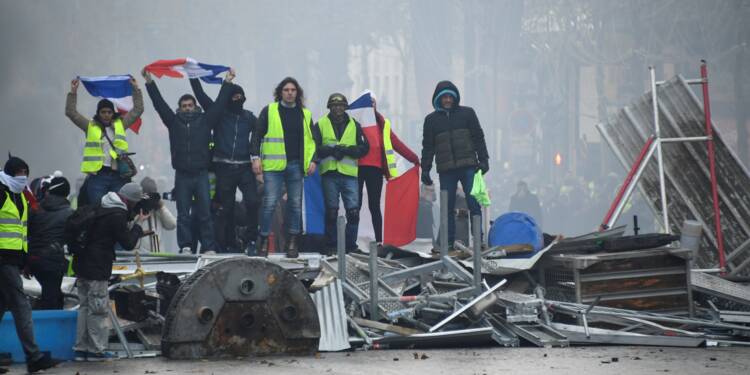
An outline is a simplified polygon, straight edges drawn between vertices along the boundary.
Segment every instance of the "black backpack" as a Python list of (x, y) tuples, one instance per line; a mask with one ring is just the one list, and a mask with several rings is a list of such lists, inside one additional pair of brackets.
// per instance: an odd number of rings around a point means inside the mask
[(73, 255), (80, 253), (84, 249), (88, 242), (88, 233), (90, 228), (93, 223), (98, 211), (99, 205), (86, 205), (77, 208), (68, 218), (65, 223), (64, 240), (68, 247), (68, 252)]

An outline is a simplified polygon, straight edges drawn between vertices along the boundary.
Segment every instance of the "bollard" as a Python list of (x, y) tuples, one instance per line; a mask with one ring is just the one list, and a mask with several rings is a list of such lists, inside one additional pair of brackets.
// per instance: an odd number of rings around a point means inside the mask
[(448, 195), (447, 191), (440, 189), (440, 208), (441, 212), (440, 227), (440, 255), (441, 259), (448, 255)]
[(338, 216), (337, 221), (337, 258), (338, 264), (339, 278), (342, 282), (342, 283), (346, 281), (346, 263), (345, 240), (345, 218), (342, 216)]
[(379, 320), (378, 301), (378, 280), (377, 257), (377, 242), (373, 241), (369, 243), (369, 266), (370, 288), (370, 302), (369, 306), (370, 310), (370, 319), (375, 321)]
[(472, 218), (472, 225), (473, 257), (473, 277), (476, 297), (482, 293), (482, 275), (481, 271), (482, 259), (482, 254), (481, 223), (481, 216), (475, 214)]

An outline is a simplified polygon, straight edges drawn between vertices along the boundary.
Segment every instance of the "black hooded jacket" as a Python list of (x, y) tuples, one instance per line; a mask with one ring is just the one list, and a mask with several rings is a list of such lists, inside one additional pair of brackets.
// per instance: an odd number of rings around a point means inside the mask
[[(477, 167), (480, 162), (487, 162), (488, 154), (483, 132), (475, 112), (471, 107), (460, 106), (460, 93), (454, 84), (449, 81), (442, 81), (437, 84), (432, 100), (435, 110), (425, 117), (423, 129), (423, 145), (421, 163), (424, 171), (428, 172), (432, 169), (433, 157), (436, 163), (437, 171), (439, 173), (465, 167)], [(453, 91), (456, 95), (453, 108), (446, 110), (441, 108), (439, 98), (447, 90)]]
[[(255, 131), (257, 119), (253, 112), (242, 108), (245, 101), (244, 91), (239, 85), (233, 84), (227, 103), (219, 107), (223, 108), (220, 120), (215, 126), (213, 137), (215, 147), (213, 151), (214, 157), (217, 161), (228, 160), (236, 162), (250, 162), (250, 141), (251, 133)], [(213, 108), (215, 104), (203, 89), (199, 79), (193, 78), (190, 83), (197, 100), (206, 111)], [(230, 98), (236, 93), (243, 93), (243, 99), (237, 103)]]
[[(195, 172), (208, 169), (211, 161), (210, 145), (212, 129), (220, 119), (223, 111), (219, 108), (207, 108), (204, 114), (197, 106), (195, 111), (189, 112), (178, 111), (175, 113), (164, 100), (159, 91), (155, 82), (146, 83), (146, 88), (156, 110), (169, 133), (172, 167), (176, 170), (187, 172)], [(225, 104), (231, 96), (232, 83), (224, 83), (217, 101)]]
[(32, 211), (29, 220), (28, 245), (30, 262), (38, 266), (42, 266), (46, 269), (55, 269), (61, 272), (64, 268), (66, 263), (63, 250), (65, 222), (73, 212), (67, 199), (53, 194), (50, 194), (40, 202), (41, 209), (37, 211)]

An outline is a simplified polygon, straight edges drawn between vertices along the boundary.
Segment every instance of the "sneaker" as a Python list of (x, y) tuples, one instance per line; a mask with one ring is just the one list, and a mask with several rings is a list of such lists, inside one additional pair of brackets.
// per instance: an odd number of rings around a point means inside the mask
[(184, 247), (180, 249), (179, 253), (182, 254), (191, 254), (191, 248), (189, 247)]
[(85, 351), (80, 351), (76, 350), (74, 353), (74, 361), (79, 362), (84, 362), (88, 359), (87, 358), (88, 353)]
[(33, 373), (54, 367), (58, 365), (61, 361), (52, 358), (47, 354), (46, 354), (37, 360), (27, 364), (27, 370), (29, 373)]
[(216, 255), (216, 252), (212, 250), (210, 250), (202, 252), (202, 254), (207, 255)]
[(111, 361), (119, 358), (113, 353), (109, 352), (93, 353), (89, 352), (88, 354), (87, 352), (87, 361), (90, 362), (94, 362)]

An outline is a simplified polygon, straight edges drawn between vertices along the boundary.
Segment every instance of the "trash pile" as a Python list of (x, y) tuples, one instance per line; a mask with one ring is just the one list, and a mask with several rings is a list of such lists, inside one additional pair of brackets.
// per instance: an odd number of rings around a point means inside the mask
[[(120, 344), (112, 344), (124, 356), (135, 357), (161, 354), (171, 359), (222, 358), (277, 354), (310, 354), (320, 351), (487, 346), (515, 347), (520, 346), (557, 347), (610, 344), (689, 347), (736, 345), (750, 345), (750, 287), (692, 269), (693, 249), (680, 247), (679, 236), (657, 235), (623, 236), (623, 227), (570, 239), (555, 238), (546, 247), (524, 258), (512, 258), (519, 247), (456, 246), (457, 250), (442, 255), (371, 244), (369, 254), (339, 254), (327, 257), (314, 253), (302, 253), (298, 259), (288, 259), (279, 253), (266, 258), (228, 255), (160, 258), (144, 255), (139, 261), (142, 277), (157, 269), (170, 270), (174, 273), (158, 271), (157, 281), (140, 287), (132, 279), (111, 287), (117, 317), (112, 319)], [(121, 259), (123, 266), (134, 262)]]

